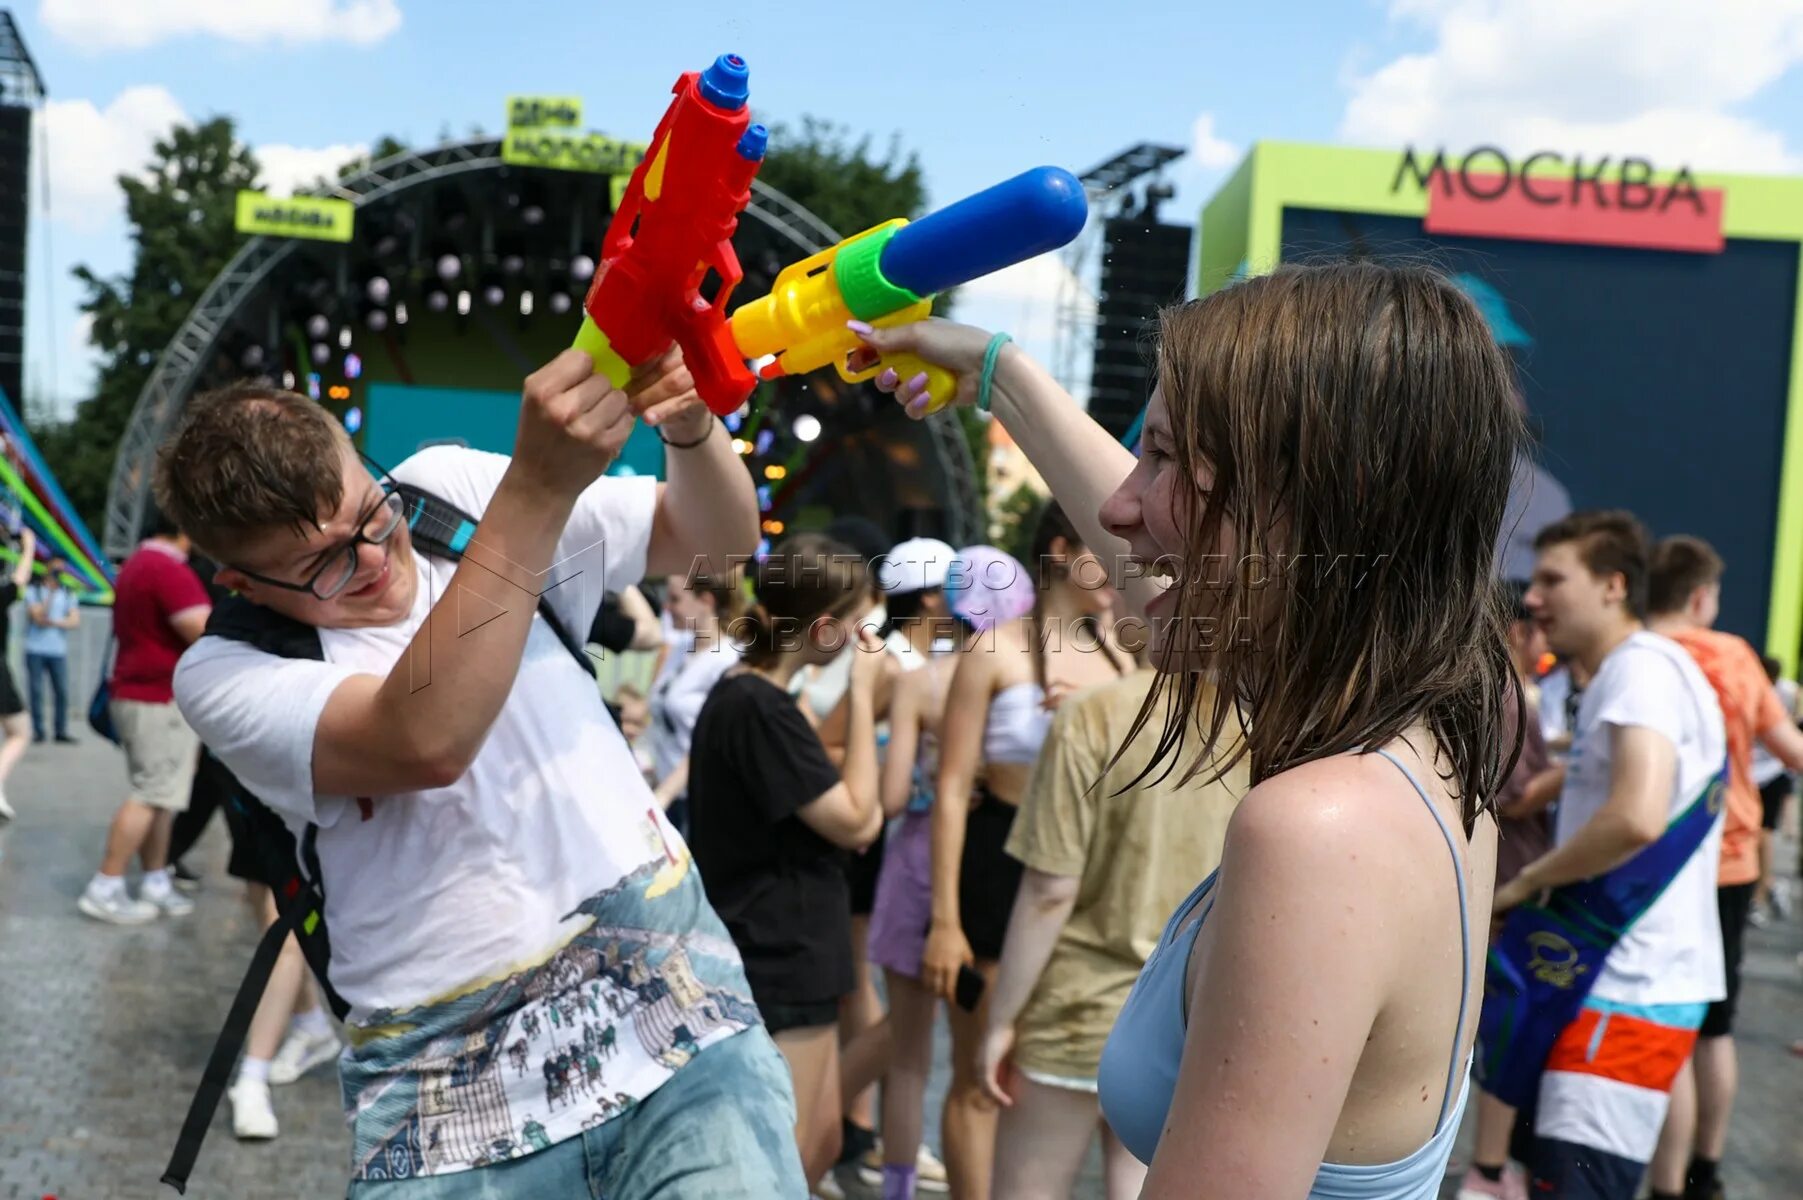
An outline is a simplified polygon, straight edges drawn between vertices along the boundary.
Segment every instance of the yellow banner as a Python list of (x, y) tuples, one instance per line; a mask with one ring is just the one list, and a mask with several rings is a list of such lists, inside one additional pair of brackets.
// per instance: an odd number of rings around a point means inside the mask
[(275, 197), (263, 192), (239, 191), (236, 202), (235, 227), (238, 232), (254, 235), (316, 239), (348, 243), (353, 236), (354, 206), (350, 201), (334, 198), (302, 197)]
[(509, 128), (503, 143), (502, 158), (507, 164), (627, 176), (646, 155), (646, 144), (622, 142), (598, 133), (579, 133), (556, 128)]
[(507, 129), (519, 128), (556, 127), (573, 128), (582, 124), (582, 102), (580, 97), (550, 96), (509, 96), (507, 102)]

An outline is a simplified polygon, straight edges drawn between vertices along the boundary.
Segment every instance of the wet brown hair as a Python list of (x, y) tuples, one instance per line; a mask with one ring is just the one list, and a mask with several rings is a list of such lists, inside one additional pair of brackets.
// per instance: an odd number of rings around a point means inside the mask
[(821, 617), (846, 615), (866, 601), (868, 576), (862, 558), (847, 545), (820, 533), (799, 533), (780, 541), (758, 567), (754, 589), (757, 601), (746, 614), (733, 622), (734, 637), (743, 643), (742, 660), (753, 668), (770, 666), (787, 651), (798, 647), (809, 626)]
[(1719, 582), (1725, 569), (1723, 560), (1708, 542), (1690, 535), (1674, 535), (1661, 540), (1654, 545), (1651, 553), (1647, 608), (1649, 613), (1662, 615), (1683, 611), (1696, 588)]
[(343, 497), (343, 450), (349, 446), (348, 436), (329, 411), (304, 396), (263, 384), (243, 382), (202, 394), (188, 405), (175, 432), (159, 450), (153, 480), (154, 497), (159, 508), (200, 547), (222, 561), (230, 559), (245, 539), (272, 528), (317, 529), (320, 513), (336, 511)]
[[(1511, 365), (1474, 305), (1442, 276), (1425, 268), (1360, 262), (1282, 268), (1161, 314), (1158, 380), (1170, 418), (1175, 472), (1187, 482), (1212, 469), (1211, 490), (1178, 484), (1176, 518), (1187, 534), (1173, 640), (1188, 654), (1183, 672), (1159, 675), (1135, 731), (1164, 696), (1164, 725), (1153, 764), (1175, 762), (1211, 674), (1216, 683), (1203, 750), (1186, 769), (1219, 778), (1247, 756), (1253, 784), (1305, 763), (1389, 742), (1424, 725), (1437, 745), (1424, 748), (1458, 799), (1466, 831), (1491, 804), (1519, 751), (1519, 733), (1505, 746), (1505, 708), (1523, 705), (1504, 636), (1506, 613), (1493, 559), (1523, 430)], [(1244, 718), (1245, 740), (1212, 761), (1206, 755)], [(1221, 569), (1204, 569), (1228, 534), (1239, 560)]]

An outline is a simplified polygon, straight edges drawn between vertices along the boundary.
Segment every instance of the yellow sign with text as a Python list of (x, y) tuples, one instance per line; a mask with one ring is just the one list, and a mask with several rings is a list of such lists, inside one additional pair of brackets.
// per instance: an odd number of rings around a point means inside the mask
[(263, 192), (241, 191), (237, 195), (234, 226), (238, 232), (252, 235), (316, 239), (348, 243), (353, 237), (354, 205), (350, 200), (300, 196), (276, 197)]
[(549, 127), (575, 128), (582, 122), (582, 102), (580, 97), (546, 96), (509, 96), (507, 102), (507, 129)]
[(552, 127), (524, 128), (509, 128), (503, 143), (502, 158), (507, 164), (622, 176), (629, 174), (645, 156), (648, 147), (644, 144), (623, 142), (598, 133), (584, 133)]

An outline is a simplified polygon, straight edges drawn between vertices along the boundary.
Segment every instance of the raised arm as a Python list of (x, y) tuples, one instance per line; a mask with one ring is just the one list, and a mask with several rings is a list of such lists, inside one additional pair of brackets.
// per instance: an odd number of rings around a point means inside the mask
[(868, 631), (861, 631), (859, 644), (849, 651), (855, 654), (847, 693), (848, 727), (841, 782), (822, 796), (797, 811), (799, 818), (822, 837), (846, 849), (861, 850), (874, 842), (883, 825), (883, 813), (878, 794), (874, 718), (874, 690), (884, 654), (880, 640)]
[(15, 588), (21, 591), (29, 584), (34, 564), (36, 541), (34, 532), (27, 527), (22, 529), (19, 549), (10, 578)]
[(662, 648), (664, 643), (661, 625), (644, 594), (635, 586), (628, 586), (619, 593), (619, 611), (633, 622), (634, 630), (632, 639), (627, 648), (634, 651), (650, 651)]
[[(329, 795), (378, 796), (449, 785), (462, 775), (478, 752), (514, 683), (541, 590), (577, 498), (616, 458), (634, 424), (629, 400), (594, 372), (589, 355), (570, 349), (526, 380), (514, 455), (443, 595), (388, 676), (354, 675), (338, 685), (326, 703), (315, 730), (313, 761), (314, 791)], [(495, 615), (473, 631), (458, 616), (473, 604)]]
[[(1010, 342), (1000, 350), (993, 379), (991, 411), (1048, 484), (1052, 494), (1076, 526), (1082, 540), (1124, 585), (1123, 591), (1131, 613), (1143, 616), (1146, 604), (1158, 595), (1159, 586), (1142, 577), (1130, 577), (1119, 564), (1128, 547), (1104, 528), (1098, 516), (1103, 503), (1135, 468), (1136, 457), (1098, 425), (1040, 365)], [(910, 353), (953, 370), (960, 379), (956, 404), (972, 404), (991, 335), (986, 331), (936, 318), (879, 330), (853, 326), (869, 347), (883, 354)], [(907, 405), (910, 416), (923, 417), (926, 413), (905, 381), (886, 373), (877, 383)]]
[(692, 574), (699, 565), (715, 577), (723, 577), (753, 553), (760, 537), (756, 494), (750, 475), (724, 427), (694, 395), (692, 380), (675, 349), (651, 370), (666, 372), (673, 381), (671, 394), (639, 403), (643, 418), (665, 438), (665, 483), (660, 485), (647, 563), (648, 575)]

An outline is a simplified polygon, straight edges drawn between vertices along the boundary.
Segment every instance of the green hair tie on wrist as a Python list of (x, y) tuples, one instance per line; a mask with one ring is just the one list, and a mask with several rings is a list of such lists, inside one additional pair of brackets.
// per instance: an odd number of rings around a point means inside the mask
[(1013, 340), (1009, 334), (1004, 332), (997, 332), (991, 338), (986, 349), (980, 376), (976, 404), (977, 408), (984, 413), (990, 413), (993, 378), (1000, 352), (1003, 346)]

